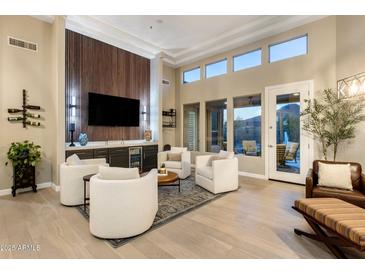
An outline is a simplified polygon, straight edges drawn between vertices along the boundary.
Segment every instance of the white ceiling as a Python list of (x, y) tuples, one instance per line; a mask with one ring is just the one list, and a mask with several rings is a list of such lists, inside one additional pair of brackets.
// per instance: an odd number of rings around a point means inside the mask
[(73, 30), (149, 58), (153, 58), (161, 52), (164, 57), (164, 61), (176, 67), (228, 50), (277, 34), (310, 22), (323, 18), (325, 16), (281, 16), (215, 15), (204, 16), (200, 15), (163, 15), (159, 16), (125, 15), (118, 16), (66, 16), (66, 28)]
[(219, 36), (235, 28), (249, 23), (254, 20), (259, 18), (259, 16), (184, 16), (95, 16), (95, 18), (114, 26), (121, 30), (126, 32), (131, 35), (135, 36), (160, 48), (167, 53), (178, 54), (182, 51), (189, 49), (206, 41), (214, 37)]

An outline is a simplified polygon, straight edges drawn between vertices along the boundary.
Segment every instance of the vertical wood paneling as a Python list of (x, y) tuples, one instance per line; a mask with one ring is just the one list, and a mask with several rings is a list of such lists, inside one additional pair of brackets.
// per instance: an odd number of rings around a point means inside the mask
[(115, 47), (102, 42), (66, 29), (66, 129), (66, 140), (69, 140), (69, 134), (68, 130), (71, 116), (71, 112), (68, 106), (71, 102), (71, 95), (76, 96), (77, 104), (76, 138), (82, 132), (87, 132), (89, 140), (96, 141), (104, 140), (137, 139), (142, 139), (145, 128), (149, 127), (149, 115), (146, 123), (140, 116), (140, 127), (116, 127), (88, 126), (88, 93), (93, 92), (110, 95), (126, 97), (140, 100), (141, 110), (145, 104), (149, 114), (150, 78), (150, 60), (127, 51)]

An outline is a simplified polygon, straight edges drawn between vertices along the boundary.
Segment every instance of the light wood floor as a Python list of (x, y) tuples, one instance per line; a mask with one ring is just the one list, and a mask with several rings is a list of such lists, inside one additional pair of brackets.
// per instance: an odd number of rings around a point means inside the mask
[[(44, 189), (35, 194), (31, 192), (18, 194), (16, 198), (9, 196), (0, 197), (0, 244), (40, 244), (40, 252), (0, 252), (0, 258), (334, 258), (321, 243), (296, 236), (293, 232), (294, 227), (310, 230), (308, 226), (298, 214), (291, 209), (294, 200), (304, 196), (304, 187), (290, 184), (240, 177), (241, 188), (236, 192), (230, 193), (167, 224), (136, 239), (121, 247), (114, 249), (104, 241), (93, 237), (89, 232), (88, 223), (75, 208), (64, 207), (59, 204), (58, 194), (51, 189)], [(345, 251), (351, 257), (356, 258), (364, 255), (350, 249)]]

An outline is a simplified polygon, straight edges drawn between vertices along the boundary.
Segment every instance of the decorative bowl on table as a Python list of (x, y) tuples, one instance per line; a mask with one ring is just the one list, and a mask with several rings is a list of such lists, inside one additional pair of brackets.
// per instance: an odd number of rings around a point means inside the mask
[(161, 175), (167, 175), (167, 171), (166, 168), (162, 167), (158, 169), (158, 174)]

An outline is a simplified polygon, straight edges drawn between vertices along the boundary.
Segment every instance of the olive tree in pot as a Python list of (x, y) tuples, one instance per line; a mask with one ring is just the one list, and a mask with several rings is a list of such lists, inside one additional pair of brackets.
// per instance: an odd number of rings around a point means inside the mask
[(338, 96), (337, 92), (331, 89), (325, 89), (319, 99), (305, 100), (306, 105), (304, 109), (301, 113), (303, 124), (303, 129), (313, 135), (313, 137), (320, 142), (324, 159), (327, 160), (328, 154), (328, 149), (332, 147), (333, 151), (333, 161), (336, 161), (339, 145), (344, 141), (355, 137), (355, 130), (358, 123), (365, 120), (365, 116), (363, 113), (363, 109), (365, 104), (363, 99), (350, 98)]
[(13, 166), (13, 178), (12, 195), (15, 196), (17, 188), (33, 187), (32, 188), (35, 193), (37, 187), (35, 183), (35, 166), (40, 162), (41, 158), (41, 153), (40, 146), (28, 141), (12, 143), (7, 153), (7, 157), (9, 161), (4, 164), (7, 165), (11, 162)]

